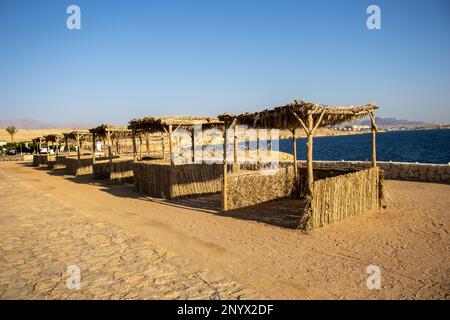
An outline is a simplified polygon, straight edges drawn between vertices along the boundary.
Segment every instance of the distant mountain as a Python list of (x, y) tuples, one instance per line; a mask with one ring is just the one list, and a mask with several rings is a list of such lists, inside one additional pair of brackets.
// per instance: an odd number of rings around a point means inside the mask
[[(384, 118), (378, 117), (376, 117), (375, 120), (376, 124), (381, 127), (403, 126), (421, 126), (426, 125), (428, 124), (422, 121), (413, 121), (402, 119), (398, 119), (391, 117)], [(370, 119), (366, 119), (359, 121), (355, 122), (355, 124), (364, 125), (370, 125)]]
[(38, 130), (58, 128), (79, 129), (84, 129), (91, 128), (95, 125), (85, 122), (63, 123), (52, 124), (44, 123), (28, 118), (19, 118), (15, 119), (5, 120), (0, 120), (0, 128), (5, 128), (11, 125), (15, 126), (19, 129), (28, 130)]

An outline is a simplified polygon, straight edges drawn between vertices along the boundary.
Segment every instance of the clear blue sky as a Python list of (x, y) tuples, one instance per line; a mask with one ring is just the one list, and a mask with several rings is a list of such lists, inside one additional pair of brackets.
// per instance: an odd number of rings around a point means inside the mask
[[(126, 123), (130, 118), (146, 115), (216, 115), (223, 112), (245, 112), (290, 102), (294, 97), (327, 104), (357, 104), (376, 101), (381, 109), (378, 115), (417, 120), (450, 122), (450, 1), (376, 1), (355, 0), (351, 1), (265, 1), (257, 0), (159, 1), (107, 0), (71, 1), (59, 0), (41, 1), (0, 0), (0, 119), (29, 117), (45, 122), (64, 122), (87, 121), (94, 123)], [(368, 30), (366, 26), (366, 9), (371, 3), (381, 6), (382, 30)], [(81, 7), (81, 30), (67, 30), (66, 25), (66, 7), (75, 3)]]

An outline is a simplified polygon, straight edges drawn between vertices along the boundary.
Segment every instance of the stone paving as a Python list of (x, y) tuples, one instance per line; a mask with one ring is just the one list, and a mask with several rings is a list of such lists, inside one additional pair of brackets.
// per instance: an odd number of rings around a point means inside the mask
[[(0, 174), (0, 299), (259, 299), (263, 297), (254, 291), (211, 271), (200, 268), (181, 256), (157, 247), (149, 242), (131, 235), (119, 228), (86, 216), (56, 199), (21, 182)], [(67, 267), (76, 265), (80, 271), (80, 289), (73, 288), (76, 282), (67, 281), (78, 277), (68, 273)]]

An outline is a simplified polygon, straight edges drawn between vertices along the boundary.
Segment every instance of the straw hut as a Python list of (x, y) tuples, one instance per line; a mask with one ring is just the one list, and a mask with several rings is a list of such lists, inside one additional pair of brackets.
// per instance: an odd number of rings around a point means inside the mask
[(67, 155), (65, 160), (66, 170), (68, 174), (72, 174), (77, 176), (91, 174), (92, 172), (92, 162), (91, 151), (90, 147), (92, 144), (92, 134), (87, 130), (76, 130), (68, 133), (63, 133), (66, 149), (66, 151), (70, 153), (70, 144), (75, 145), (77, 149), (77, 153), (76, 157), (74, 157)]
[[(228, 134), (224, 134), (224, 151), (222, 189), (222, 206), (224, 211), (241, 207), (253, 205), (267, 201), (290, 196), (305, 198), (304, 212), (298, 226), (307, 230), (325, 225), (342, 219), (349, 215), (359, 214), (367, 210), (380, 207), (381, 187), (380, 172), (376, 163), (376, 135), (377, 129), (374, 118), (374, 112), (377, 108), (375, 104), (370, 104), (355, 106), (332, 107), (305, 101), (294, 100), (291, 104), (264, 110), (259, 112), (245, 113), (238, 115), (222, 114), (217, 118), (225, 123), (226, 132), (232, 130), (239, 125), (243, 125), (257, 129), (289, 129), (292, 133), (294, 156), (294, 162), (291, 168), (287, 167), (273, 175), (263, 175), (257, 172), (252, 174), (235, 171), (229, 175), (227, 163)], [(370, 117), (372, 125), (372, 168), (358, 172), (323, 172), (315, 175), (313, 171), (313, 139), (316, 129), (323, 126), (329, 126), (357, 120), (366, 116)], [(296, 143), (296, 132), (300, 128), (306, 132), (307, 140), (307, 155), (306, 170), (300, 170), (297, 160)], [(238, 166), (235, 156), (234, 161), (234, 167)]]
[(46, 165), (47, 163), (47, 155), (45, 155), (41, 154), (42, 145), (44, 145), (46, 141), (44, 137), (37, 137), (33, 139), (32, 140), (34, 146), (33, 161), (33, 166), (37, 166), (38, 167), (41, 165)]
[[(133, 160), (131, 152), (129, 147), (131, 146), (131, 130), (124, 126), (120, 126), (107, 124), (103, 124), (89, 130), (92, 135), (93, 148), (92, 157), (94, 179), (107, 179), (114, 184), (119, 184), (133, 181), (133, 174), (131, 168), (131, 164)], [(108, 150), (107, 158), (97, 158), (96, 154), (97, 148), (97, 141), (102, 141), (104, 146), (107, 146)]]
[[(140, 135), (149, 133), (160, 134), (162, 140), (161, 145), (163, 150), (166, 149), (164, 140), (168, 142), (168, 159), (165, 155), (166, 153), (164, 150), (162, 159), (148, 161), (140, 157), (140, 161), (133, 161), (134, 182), (136, 190), (155, 197), (172, 198), (194, 196), (220, 192), (220, 183), (221, 169), (220, 165), (209, 165), (197, 162), (198, 149), (202, 150), (202, 145), (197, 146), (195, 136), (195, 128), (201, 125), (202, 129), (206, 129), (216, 127), (222, 127), (223, 123), (216, 118), (199, 116), (195, 117), (183, 116), (166, 116), (164, 117), (146, 117), (139, 119), (134, 119), (130, 121), (129, 126), (132, 132), (133, 146), (133, 158), (137, 160), (137, 145), (136, 138)], [(176, 132), (182, 128), (190, 135), (192, 152), (190, 160), (183, 157), (183, 163), (179, 164), (175, 162), (179, 155), (175, 155), (174, 149)]]
[[(60, 169), (65, 168), (65, 164), (64, 157), (59, 157), (59, 155), (61, 144), (63, 140), (63, 135), (57, 134), (50, 134), (43, 137), (46, 143), (47, 147), (47, 161), (48, 169), (51, 170)], [(51, 150), (54, 150), (54, 153), (51, 152)]]

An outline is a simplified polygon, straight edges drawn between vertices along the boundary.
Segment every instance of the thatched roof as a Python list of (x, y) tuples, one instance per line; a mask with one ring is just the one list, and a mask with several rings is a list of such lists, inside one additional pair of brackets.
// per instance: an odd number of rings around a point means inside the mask
[(245, 113), (239, 115), (223, 114), (219, 115), (218, 119), (226, 123), (228, 127), (233, 122), (237, 125), (246, 125), (255, 128), (278, 129), (289, 129), (301, 127), (295, 114), (305, 123), (307, 123), (308, 114), (312, 115), (315, 123), (320, 118), (322, 118), (319, 127), (325, 126), (336, 125), (353, 121), (360, 119), (368, 115), (368, 112), (372, 112), (378, 108), (375, 104), (370, 104), (355, 106), (330, 106), (312, 103), (313, 102), (293, 100), (294, 102), (286, 105), (264, 110), (259, 112)]
[(92, 134), (88, 131), (90, 130), (75, 130), (75, 131), (64, 133), (63, 132), (63, 136), (67, 139), (77, 139), (77, 137), (84, 140), (89, 140), (92, 136)]
[(131, 130), (126, 126), (122, 126), (106, 124), (104, 124), (97, 127), (90, 129), (89, 132), (94, 134), (98, 137), (100, 137), (105, 138), (109, 133), (114, 138), (126, 138), (131, 137)]
[(63, 140), (63, 135), (59, 134), (49, 134), (45, 136), (44, 137), (45, 141), (50, 142), (57, 142), (61, 140), (62, 138)]
[(45, 142), (45, 138), (41, 137), (35, 137), (37, 138), (33, 138), (32, 141), (34, 143)]
[(169, 125), (173, 125), (177, 128), (182, 127), (186, 128), (190, 128), (196, 125), (200, 124), (203, 126), (211, 127), (214, 126), (220, 126), (224, 124), (218, 119), (213, 117), (199, 116), (164, 116), (156, 117), (149, 116), (141, 118), (130, 120), (128, 128), (133, 129), (137, 131), (158, 132), (164, 131)]

